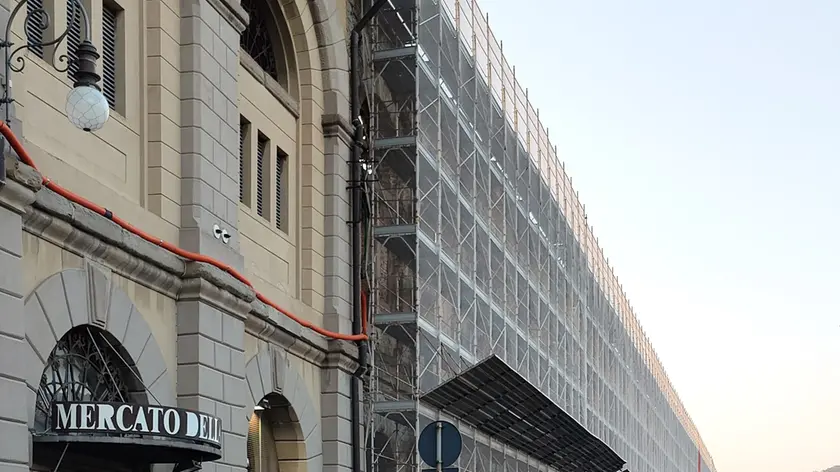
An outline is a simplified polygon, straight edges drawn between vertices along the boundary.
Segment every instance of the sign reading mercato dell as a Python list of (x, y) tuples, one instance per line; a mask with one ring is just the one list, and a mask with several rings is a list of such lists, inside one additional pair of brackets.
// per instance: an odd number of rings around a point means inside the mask
[(221, 447), (221, 422), (219, 418), (186, 409), (159, 406), (122, 403), (73, 402), (54, 402), (52, 414), (52, 432), (58, 434), (120, 434), (158, 436), (198, 441), (217, 447)]

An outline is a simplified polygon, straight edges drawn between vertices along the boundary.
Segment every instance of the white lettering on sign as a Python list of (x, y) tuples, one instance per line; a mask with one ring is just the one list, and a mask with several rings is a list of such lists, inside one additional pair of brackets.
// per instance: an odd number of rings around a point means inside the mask
[(64, 432), (68, 433), (72, 432), (107, 433), (146, 434), (198, 440), (220, 446), (221, 434), (221, 419), (209, 415), (179, 408), (116, 403), (68, 402), (58, 402), (53, 405), (53, 430), (58, 433)]

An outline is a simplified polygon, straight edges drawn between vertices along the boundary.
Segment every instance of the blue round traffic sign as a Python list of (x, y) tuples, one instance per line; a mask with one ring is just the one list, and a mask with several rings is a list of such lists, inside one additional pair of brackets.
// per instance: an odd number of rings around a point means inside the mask
[[(440, 468), (445, 468), (450, 466), (456, 462), (462, 451), (462, 438), (460, 433), (457, 428), (453, 424), (446, 421), (435, 421), (426, 426), (421, 433), (418, 439), (418, 451), (421, 459), (431, 467), (437, 467), (439, 462)], [(438, 458), (438, 444), (440, 444), (440, 458)]]

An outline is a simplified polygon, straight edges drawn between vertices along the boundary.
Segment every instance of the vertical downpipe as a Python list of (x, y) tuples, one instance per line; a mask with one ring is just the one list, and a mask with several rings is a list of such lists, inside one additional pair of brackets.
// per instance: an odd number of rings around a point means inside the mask
[[(362, 181), (363, 175), (361, 163), (364, 129), (361, 119), (361, 58), (360, 41), (361, 33), (377, 12), (383, 7), (387, 0), (377, 0), (364, 14), (352, 29), (350, 35), (350, 98), (351, 118), (354, 129), (354, 140), (350, 165), (351, 242), (352, 246), (352, 281), (353, 303), (352, 329), (354, 334), (361, 334), (363, 330), (362, 319), (365, 315), (362, 311), (362, 285), (361, 278), (363, 261), (362, 260)], [(362, 444), (360, 435), (361, 415), (360, 395), (361, 379), (367, 372), (369, 361), (369, 348), (367, 340), (357, 342), (359, 367), (351, 378), (351, 447), (353, 468), (354, 472), (362, 472)]]

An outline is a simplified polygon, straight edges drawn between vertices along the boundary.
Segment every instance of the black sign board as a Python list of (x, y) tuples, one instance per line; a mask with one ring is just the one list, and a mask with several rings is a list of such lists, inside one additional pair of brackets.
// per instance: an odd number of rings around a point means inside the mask
[(436, 469), (428, 469), (429, 471), (450, 472), (458, 472), (457, 468), (449, 467), (456, 462), (462, 451), (463, 444), (461, 434), (456, 426), (446, 421), (436, 421), (427, 425), (422, 431), (418, 440), (418, 452), (422, 460), (427, 464)]
[(52, 432), (59, 434), (126, 434), (144, 436), (158, 436), (192, 440), (202, 442), (217, 447), (221, 447), (221, 422), (219, 418), (190, 410), (170, 407), (124, 403), (75, 402), (54, 402), (52, 414)]

